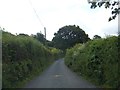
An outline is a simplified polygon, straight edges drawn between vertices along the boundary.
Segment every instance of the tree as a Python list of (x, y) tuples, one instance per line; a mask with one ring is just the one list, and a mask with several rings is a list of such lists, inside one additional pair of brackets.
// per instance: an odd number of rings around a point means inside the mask
[(98, 6), (100, 7), (104, 5), (105, 8), (108, 9), (106, 8), (111, 8), (111, 12), (112, 16), (110, 17), (109, 17), (108, 21), (110, 21), (116, 18), (116, 16), (120, 14), (120, 9), (119, 4), (120, 4), (119, 0), (115, 1), (117, 0), (88, 0), (88, 3), (91, 3), (91, 8), (94, 9)]
[(54, 47), (53, 42), (54, 41), (51, 41), (47, 40), (46, 45), (49, 47)]
[(99, 39), (102, 38), (98, 35), (94, 35), (93, 39)]
[(28, 34), (21, 33), (18, 35), (26, 36), (30, 36)]
[(37, 34), (33, 36), (35, 38), (43, 44), (45, 44), (46, 40), (43, 34), (41, 33), (37, 33)]
[(80, 28), (78, 27), (80, 26), (70, 25), (69, 26), (65, 26), (61, 28), (60, 28), (58, 32), (54, 34), (54, 36), (52, 40), (54, 47), (60, 49), (64, 50), (73, 46), (78, 43), (84, 43), (88, 41), (89, 40), (91, 39), (87, 36), (89, 35), (87, 34)]
[(31, 34), (31, 38), (32, 37), (36, 39), (41, 42), (41, 43), (47, 47), (48, 46), (49, 47), (53, 47), (53, 42), (46, 39), (45, 40), (45, 36), (40, 32), (41, 33), (37, 33), (36, 35)]

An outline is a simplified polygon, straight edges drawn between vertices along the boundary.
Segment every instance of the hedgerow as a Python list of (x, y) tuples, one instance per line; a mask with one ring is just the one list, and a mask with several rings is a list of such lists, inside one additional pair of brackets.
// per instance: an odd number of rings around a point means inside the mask
[(2, 88), (17, 88), (22, 86), (24, 82), (39, 74), (47, 67), (56, 59), (60, 57), (59, 55), (61, 52), (61, 51), (54, 48), (50, 48), (50, 49), (45, 46), (39, 42), (39, 41), (32, 37), (28, 36), (20, 35), (16, 35), (18, 36), (3, 31), (2, 38), (2, 76)]
[(118, 88), (120, 84), (119, 85), (120, 79), (119, 81), (120, 72), (118, 72), (118, 64), (119, 60), (118, 56), (118, 46), (119, 48), (118, 41), (118, 37), (116, 36), (112, 36), (114, 37), (109, 37), (105, 39), (100, 39), (92, 40), (84, 44), (78, 44), (72, 48), (67, 50), (67, 52), (65, 58), (65, 64), (74, 71), (78, 73), (80, 75), (92, 82), (101, 87), (112, 88)]

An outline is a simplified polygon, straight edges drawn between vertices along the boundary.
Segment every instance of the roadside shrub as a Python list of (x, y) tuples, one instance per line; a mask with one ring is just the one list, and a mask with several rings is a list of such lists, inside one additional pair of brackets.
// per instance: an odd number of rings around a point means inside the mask
[(119, 86), (118, 82), (120, 82), (118, 78), (119, 78), (120, 74), (119, 76), (120, 73), (118, 73), (118, 61), (119, 63), (118, 56), (118, 46), (119, 48), (118, 41), (118, 37), (114, 36), (113, 37), (109, 37), (105, 39), (98, 39), (90, 41), (82, 45), (80, 44), (79, 46), (79, 44), (70, 49), (68, 49), (65, 58), (65, 64), (69, 67), (74, 71), (81, 75), (92, 82), (93, 82), (97, 85), (102, 86), (100, 87), (105, 87), (118, 88)]
[(20, 87), (20, 83), (21, 83), (26, 80), (33, 76), (37, 75), (43, 71), (47, 66), (51, 64), (54, 60), (55, 59), (60, 58), (57, 55), (60, 51), (56, 49), (55, 49), (56, 51), (54, 52), (44, 46), (38, 41), (34, 38), (29, 36), (21, 35), (16, 36), (7, 32), (4, 32), (3, 30), (2, 39), (3, 39), (2, 42), (2, 72), (3, 70), (2, 75), (3, 73), (2, 86), (4, 88), (13, 88)]

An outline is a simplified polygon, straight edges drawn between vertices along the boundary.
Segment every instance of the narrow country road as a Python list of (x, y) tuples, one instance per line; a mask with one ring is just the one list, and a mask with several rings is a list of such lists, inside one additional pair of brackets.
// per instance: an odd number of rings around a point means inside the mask
[(25, 88), (95, 88), (95, 86), (91, 84), (85, 80), (84, 80), (79, 76), (78, 76), (73, 72), (66, 66), (65, 67), (64, 60), (62, 59), (55, 61), (51, 66), (38, 77), (34, 80), (33, 80), (26, 85), (25, 84)]

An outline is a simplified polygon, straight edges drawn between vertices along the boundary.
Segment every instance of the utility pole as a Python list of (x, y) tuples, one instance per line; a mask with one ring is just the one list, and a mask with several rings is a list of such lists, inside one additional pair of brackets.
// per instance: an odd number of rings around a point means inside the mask
[(44, 26), (44, 30), (45, 38), (46, 40), (46, 28)]
[(44, 33), (45, 43), (45, 47), (46, 45), (46, 40), (47, 42), (46, 35), (46, 28), (44, 26)]

